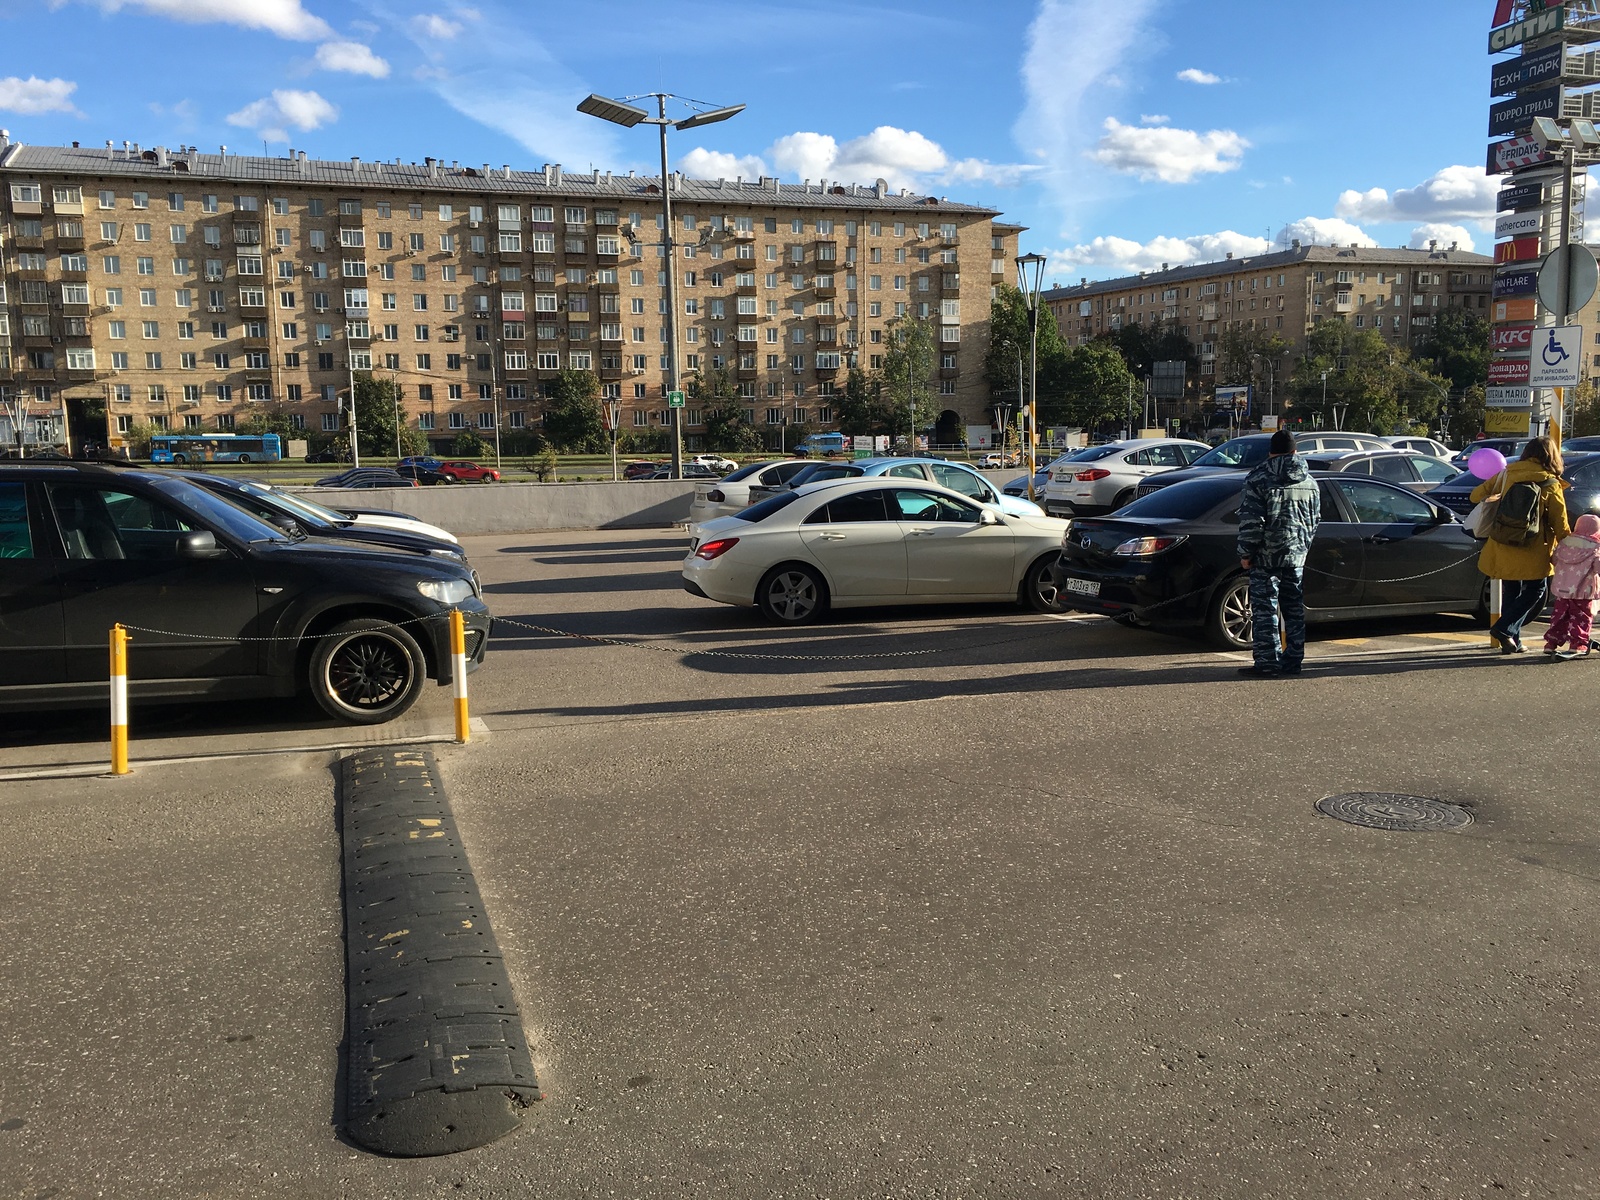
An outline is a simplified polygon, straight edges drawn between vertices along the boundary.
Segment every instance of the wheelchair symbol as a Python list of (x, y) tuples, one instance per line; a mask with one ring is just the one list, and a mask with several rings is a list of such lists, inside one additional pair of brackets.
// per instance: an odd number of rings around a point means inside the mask
[(1569, 357), (1569, 352), (1557, 341), (1557, 330), (1553, 327), (1550, 331), (1547, 345), (1543, 348), (1542, 355), (1544, 364), (1552, 367), (1566, 361)]

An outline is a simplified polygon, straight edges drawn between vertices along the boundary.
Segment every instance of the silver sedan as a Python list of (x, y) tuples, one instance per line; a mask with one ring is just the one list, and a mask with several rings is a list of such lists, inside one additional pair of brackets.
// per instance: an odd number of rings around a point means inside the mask
[(819, 619), (830, 607), (1015, 601), (1043, 612), (1058, 611), (1049, 567), (1057, 557), (1068, 522), (1050, 517), (1005, 514), (933, 483), (878, 477), (828, 481), (777, 494), (738, 513), (695, 526), (682, 570), (685, 588), (695, 595), (728, 604), (756, 606), (772, 622), (797, 626)]

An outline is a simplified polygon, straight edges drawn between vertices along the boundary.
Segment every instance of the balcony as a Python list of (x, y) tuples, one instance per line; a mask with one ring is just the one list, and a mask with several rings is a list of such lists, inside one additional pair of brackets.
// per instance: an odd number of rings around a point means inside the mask
[(941, 367), (939, 371), (939, 379), (955, 379), (959, 377), (959, 368), (947, 367)]
[(845, 319), (844, 315), (836, 312), (832, 313), (822, 313), (820, 312), (814, 315), (816, 320), (820, 325), (832, 326), (842, 323)]
[(238, 305), (241, 309), (258, 310), (265, 310), (267, 307), (267, 302), (264, 296), (259, 298), (249, 296), (245, 294), (241, 294), (238, 300)]
[(942, 273), (941, 284), (942, 293), (947, 296), (958, 296), (960, 292), (960, 274), (955, 272)]
[(813, 284), (813, 293), (820, 298), (831, 298), (837, 295), (837, 288), (832, 285)]
[(27, 236), (19, 235), (12, 238), (10, 244), (18, 250), (37, 250), (41, 251), (45, 249), (45, 240), (43, 236)]
[(739, 366), (736, 371), (736, 378), (741, 381), (754, 380), (758, 378), (759, 370), (755, 367), (749, 367)]
[(730, 231), (730, 235), (735, 242), (753, 242), (757, 236), (753, 229), (735, 229)]
[(62, 232), (58, 230), (55, 241), (56, 248), (61, 251), (81, 251), (85, 249), (86, 244), (84, 236), (81, 230), (75, 234)]
[(247, 349), (270, 349), (270, 341), (265, 335), (259, 336), (253, 336), (245, 335), (240, 338), (241, 345)]
[(598, 369), (598, 376), (601, 380), (606, 382), (619, 381), (623, 378), (624, 373), (624, 369), (620, 367), (609, 367), (603, 366)]

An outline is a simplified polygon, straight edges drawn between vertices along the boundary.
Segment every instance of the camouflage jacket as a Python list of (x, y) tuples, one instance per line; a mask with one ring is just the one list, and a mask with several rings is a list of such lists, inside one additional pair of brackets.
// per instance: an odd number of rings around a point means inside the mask
[(1254, 567), (1303, 566), (1320, 518), (1320, 493), (1303, 460), (1296, 455), (1282, 455), (1268, 459), (1250, 472), (1242, 492), (1238, 515), (1237, 554), (1242, 559), (1249, 559)]

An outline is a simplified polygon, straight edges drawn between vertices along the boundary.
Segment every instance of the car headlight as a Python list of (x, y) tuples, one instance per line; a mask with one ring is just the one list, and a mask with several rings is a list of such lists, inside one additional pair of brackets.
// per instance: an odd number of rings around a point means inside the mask
[(416, 585), (419, 592), (426, 597), (446, 606), (454, 606), (473, 596), (474, 590), (472, 583), (467, 580), (453, 579), (451, 580), (419, 580)]

